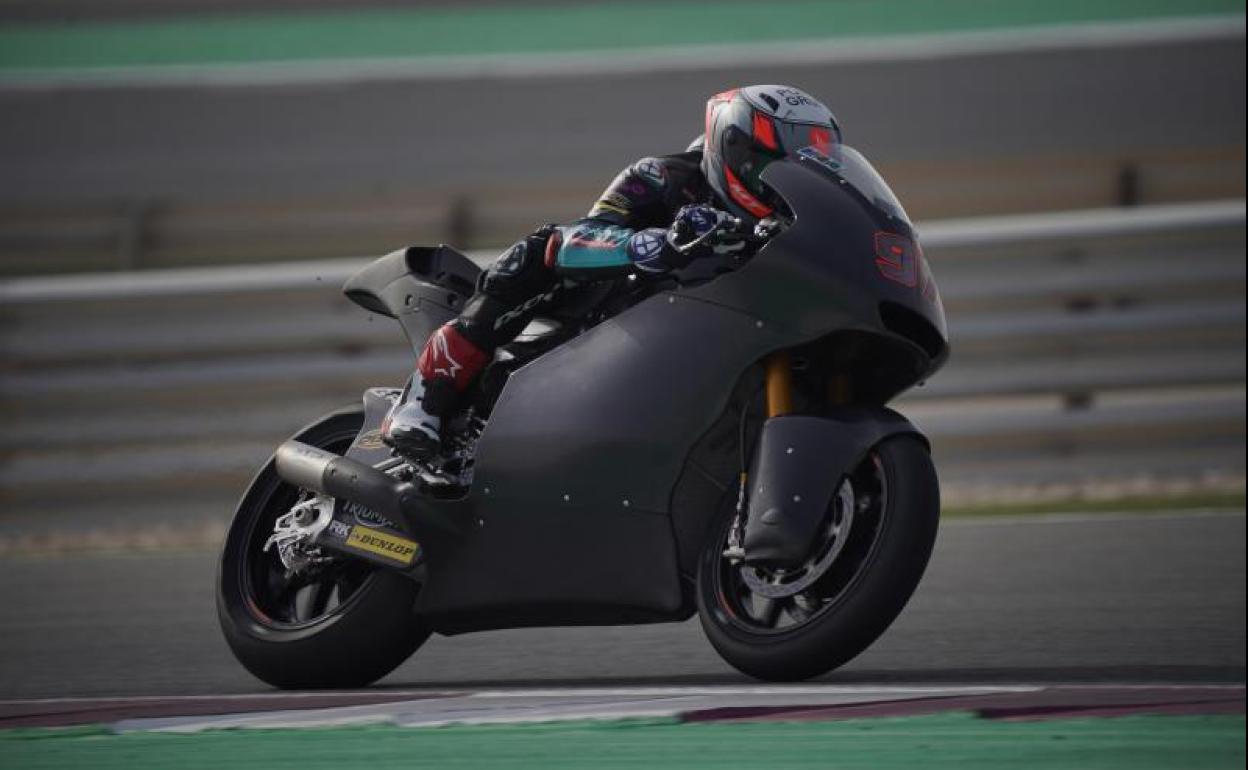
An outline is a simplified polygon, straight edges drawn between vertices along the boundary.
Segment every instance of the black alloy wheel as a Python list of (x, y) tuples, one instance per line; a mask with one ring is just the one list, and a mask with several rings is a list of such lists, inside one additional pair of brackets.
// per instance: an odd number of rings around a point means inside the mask
[(799, 680), (822, 674), (846, 662), (870, 645), (900, 613), (922, 576), (934, 542), (939, 514), (939, 493), (935, 473), (925, 445), (915, 436), (896, 436), (883, 440), (838, 484), (806, 563), (796, 569), (780, 570), (750, 565), (724, 557), (733, 517), (728, 513), (704, 549), (699, 563), (698, 588), (699, 616), (710, 641), (728, 662), (747, 674), (766, 680)]
[[(343, 556), (334, 556), (291, 575), (280, 559), (276, 548), (263, 549), (279, 517), (309, 495), (279, 479), (271, 458), (246, 491), (227, 535), (218, 572), (217, 589), (218, 616), (226, 639), (238, 660), (255, 676), (279, 688), (363, 687), (393, 670), (427, 639), (429, 632), (412, 611), (421, 585), (409, 577)], [(295, 439), (339, 454), (347, 449), (362, 427), (363, 415), (357, 408), (331, 414), (296, 435)]]

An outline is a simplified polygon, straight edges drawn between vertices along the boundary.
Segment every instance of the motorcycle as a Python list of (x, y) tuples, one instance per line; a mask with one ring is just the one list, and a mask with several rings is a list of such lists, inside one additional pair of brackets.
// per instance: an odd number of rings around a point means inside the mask
[[(536, 320), (516, 342), (501, 349), (444, 428), (444, 450), (436, 460), (416, 464), (393, 454), (380, 438), (381, 421), (402, 390), (372, 387), (357, 406), (326, 415), (283, 443), (250, 484), (229, 529), (217, 573), (217, 607), (224, 635), (241, 664), (263, 681), (282, 688), (352, 687), (373, 683), (407, 659), (429, 636), (518, 627), (680, 622), (697, 614), (712, 645), (733, 667), (760, 680), (800, 680), (829, 672), (864, 651), (897, 617), (920, 581), (933, 546), (939, 519), (939, 488), (927, 440), (913, 424), (884, 404), (940, 369), (950, 351), (939, 292), (906, 213), (867, 159), (848, 146), (826, 153), (812, 147), (768, 166), (761, 178), (785, 205), (753, 234), (753, 255), (736, 263), (700, 259), (677, 273), (573, 288), (558, 317)], [(448, 246), (406, 248), (375, 261), (345, 283), (344, 294), (369, 311), (397, 319), (415, 350), (471, 296), (480, 268)]]

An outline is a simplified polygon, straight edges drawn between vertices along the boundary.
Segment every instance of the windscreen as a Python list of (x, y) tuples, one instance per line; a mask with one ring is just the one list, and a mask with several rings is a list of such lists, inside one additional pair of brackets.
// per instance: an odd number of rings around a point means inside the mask
[(798, 149), (795, 154), (799, 161), (812, 163), (839, 182), (848, 185), (867, 201), (890, 217), (900, 220), (913, 227), (912, 223), (901, 204), (885, 181), (864, 156), (850, 146), (838, 145), (820, 147), (811, 145)]

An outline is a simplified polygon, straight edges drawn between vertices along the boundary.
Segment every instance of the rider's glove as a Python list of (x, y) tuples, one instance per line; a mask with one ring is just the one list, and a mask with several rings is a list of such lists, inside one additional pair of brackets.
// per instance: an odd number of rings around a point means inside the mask
[(746, 242), (733, 226), (737, 222), (718, 210), (706, 205), (695, 204), (682, 207), (677, 214), (668, 232), (667, 240), (671, 245), (679, 247), (696, 240), (712, 229), (718, 230), (715, 235), (690, 250), (681, 249), (684, 253), (684, 265), (693, 260), (709, 256), (725, 256), (737, 254), (745, 248)]
[(714, 228), (719, 223), (719, 211), (709, 206), (697, 204), (683, 206), (675, 215), (672, 225), (668, 228), (678, 243), (685, 243), (693, 240)]
[[(649, 272), (662, 272), (685, 267), (693, 260), (714, 255), (733, 255), (745, 249), (746, 242), (730, 228), (726, 227), (726, 215), (707, 205), (686, 205), (677, 214), (668, 229), (652, 228), (637, 232), (629, 239), (628, 254), (639, 269)], [(690, 249), (689, 244), (708, 234), (712, 230), (718, 231)]]

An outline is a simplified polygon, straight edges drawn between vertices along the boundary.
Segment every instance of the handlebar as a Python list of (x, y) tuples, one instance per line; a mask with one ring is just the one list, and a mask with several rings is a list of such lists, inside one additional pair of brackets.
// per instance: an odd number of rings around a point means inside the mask
[(726, 212), (714, 210), (717, 220), (714, 225), (701, 235), (691, 241), (681, 244), (675, 243), (675, 232), (668, 230), (667, 239), (670, 246), (682, 254), (687, 254), (705, 244), (731, 240), (755, 244), (765, 243), (775, 235), (779, 225), (773, 220), (766, 219), (753, 226), (749, 225), (740, 218)]

